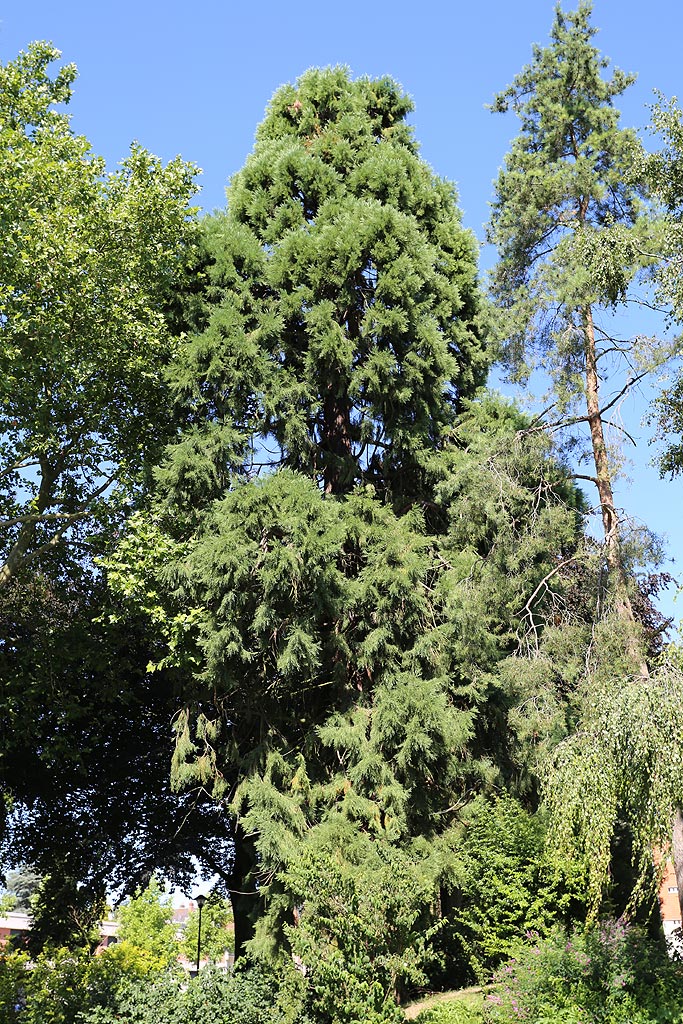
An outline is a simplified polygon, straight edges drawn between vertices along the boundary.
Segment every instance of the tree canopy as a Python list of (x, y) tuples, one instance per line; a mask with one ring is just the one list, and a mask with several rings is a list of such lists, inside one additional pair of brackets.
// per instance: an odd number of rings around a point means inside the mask
[(77, 69), (69, 64), (50, 77), (50, 66), (61, 54), (48, 43), (36, 43), (0, 69), (0, 206), (4, 239), (0, 275), (0, 525), (2, 536), (0, 586), (37, 559), (44, 561), (59, 547), (62, 566), (68, 541), (71, 558), (81, 559), (88, 540), (121, 504), (123, 485), (131, 485), (165, 439), (168, 423), (161, 370), (172, 348), (163, 310), (170, 288), (192, 255), (194, 228), (187, 204), (194, 190), (195, 169), (177, 158), (166, 166), (137, 144), (116, 171), (108, 174), (86, 139), (75, 135), (61, 106), (69, 101)]
[[(224, 460), (234, 441), (229, 429), (241, 431), (242, 444), (254, 445), (247, 467), (286, 465), (322, 481), (325, 492), (346, 493), (360, 480), (404, 503), (419, 493), (419, 477), (433, 448), (438, 447), (458, 408), (484, 381), (490, 358), (483, 336), (484, 308), (477, 284), (474, 238), (462, 226), (453, 186), (437, 177), (420, 157), (406, 118), (413, 104), (390, 79), (352, 81), (346, 69), (313, 70), (276, 93), (257, 132), (254, 150), (230, 184), (227, 212), (209, 220), (206, 234), (209, 262), (203, 301), (189, 304), (195, 323), (201, 328), (171, 371), (175, 394), (204, 435), (202, 450)], [(198, 461), (193, 430), (172, 455), (178, 484)], [(219, 489), (225, 474), (215, 469)]]

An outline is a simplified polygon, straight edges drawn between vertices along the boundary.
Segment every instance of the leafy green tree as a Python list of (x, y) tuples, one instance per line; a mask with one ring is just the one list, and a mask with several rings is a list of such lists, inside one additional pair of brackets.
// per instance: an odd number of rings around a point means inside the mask
[(187, 887), (196, 871), (196, 856), (209, 873), (226, 858), (227, 830), (209, 797), (189, 792), (173, 793), (169, 777), (169, 723), (178, 708), (173, 677), (168, 673), (147, 671), (147, 664), (160, 656), (146, 621), (133, 608), (130, 615), (112, 600), (101, 580), (84, 573), (79, 581), (61, 582), (34, 571), (26, 580), (12, 579), (0, 594), (0, 671), (3, 714), (0, 718), (0, 786), (13, 801), (0, 851), (0, 861), (7, 866), (23, 862), (32, 864), (40, 877), (64, 872), (88, 891), (113, 890), (120, 897), (146, 885), (155, 869), (179, 886)]
[(118, 908), (117, 916), (120, 923), (119, 938), (129, 944), (149, 953), (156, 958), (160, 965), (168, 965), (176, 960), (180, 950), (175, 927), (172, 922), (172, 905), (170, 896), (165, 894), (154, 874), (147, 887), (136, 894)]
[[(0, 958), (0, 1024), (14, 1024), (21, 1021), (31, 1024), (81, 1024), (85, 1020), (100, 1023), (123, 1019), (118, 1010), (123, 1008), (131, 991), (165, 989), (168, 1003), (169, 988), (175, 1001), (179, 1001), (180, 979), (160, 970), (158, 962), (152, 955), (122, 941), (94, 956), (82, 949), (55, 947), (34, 955), (29, 962), (27, 953), (7, 953)], [(164, 1021), (174, 1019), (169, 1015)]]
[(525, 442), (511, 443), (520, 415), (491, 403), (472, 417), (445, 463), (438, 507), (449, 528), (439, 545), (424, 533), (421, 516), (397, 515), (365, 490), (340, 501), (326, 499), (316, 484), (283, 470), (259, 483), (238, 486), (206, 516), (207, 531), (196, 539), (173, 575), (197, 612), (198, 658), (207, 678), (221, 679), (222, 694), (207, 701), (202, 677), (197, 678), (197, 705), (180, 713), (175, 773), (179, 783), (209, 785), (240, 814), (231, 879), (239, 949), (241, 912), (257, 910), (257, 896), (247, 896), (258, 871), (262, 896), (269, 873), (297, 858), (297, 844), (311, 822), (336, 809), (380, 840), (401, 843), (447, 829), (470, 788), (497, 777), (491, 755), (507, 777), (518, 754), (498, 742), (507, 732), (500, 688), (491, 674), (488, 685), (473, 682), (518, 644), (519, 610), (535, 592), (532, 617), (538, 622), (545, 600), (538, 582), (554, 570), (558, 545), (576, 543), (575, 495), (555, 466), (547, 461), (548, 485), (539, 504), (538, 485), (546, 457), (536, 435), (524, 462)]
[[(404, 511), (427, 489), (428, 464), (464, 401), (484, 380), (487, 365), (473, 239), (461, 224), (452, 186), (436, 178), (420, 159), (405, 119), (412, 104), (390, 80), (352, 82), (346, 70), (311, 71), (276, 94), (259, 131), (254, 152), (231, 185), (228, 213), (208, 221), (204, 292), (186, 296), (183, 315), (194, 330), (169, 371), (185, 432), (170, 449), (157, 475), (162, 496), (154, 519), (137, 519), (110, 567), (110, 579), (129, 599), (138, 597), (150, 616), (170, 619), (169, 662), (194, 672), (197, 682), (177, 720), (176, 784), (216, 784), (216, 794), (237, 797), (236, 787), (262, 774), (269, 749), (316, 749), (315, 729), (333, 707), (342, 711), (364, 687), (371, 691), (382, 661), (394, 671), (423, 626), (424, 593), (394, 615), (407, 587), (429, 571), (417, 505), (403, 525), (385, 501)], [(233, 893), (238, 951), (245, 936), (238, 904), (256, 895), (254, 842), (236, 824)], [(160, 549), (176, 567), (166, 580), (153, 582)], [(347, 508), (323, 497), (349, 494), (356, 483), (367, 487)], [(256, 482), (260, 461), (287, 470)], [(367, 638), (367, 653), (355, 664), (354, 647)], [(467, 730), (461, 726), (452, 741), (461, 743)], [(253, 802), (243, 786), (238, 799)], [(217, 699), (206, 701), (206, 682)]]
[(192, 812), (189, 794), (180, 799), (170, 791), (166, 750), (168, 721), (176, 709), (171, 688), (144, 671), (152, 656), (134, 616), (122, 624), (93, 564), (137, 501), (144, 473), (172, 429), (162, 370), (173, 349), (171, 293), (194, 257), (196, 229), (188, 202), (194, 192), (194, 168), (176, 159), (166, 167), (137, 145), (118, 170), (110, 175), (84, 138), (74, 135), (61, 105), (69, 101), (76, 72), (72, 65), (50, 72), (60, 54), (51, 45), (37, 42), (0, 70), (0, 206), (4, 240), (0, 279), (0, 708), (0, 814), (10, 809), (2, 860), (11, 864), (26, 858), (54, 881), (59, 871), (85, 891), (100, 892), (105, 882), (132, 890), (157, 867), (190, 875), (187, 838), (202, 818), (200, 845), (206, 846), (217, 816)]
[(0, 277), (0, 527), (2, 531), (0, 586), (38, 559), (44, 564), (59, 547), (62, 566), (71, 557), (82, 558), (90, 535), (121, 510), (122, 488), (133, 484), (168, 432), (160, 370), (172, 349), (164, 313), (167, 294), (193, 252), (194, 228), (187, 203), (194, 190), (194, 168), (177, 159), (165, 166), (136, 144), (118, 170), (109, 175), (84, 138), (73, 135), (67, 115), (55, 108), (69, 100), (77, 69), (65, 65), (51, 79), (48, 68), (60, 55), (49, 43), (35, 43), (0, 70), (0, 204), (4, 241)]

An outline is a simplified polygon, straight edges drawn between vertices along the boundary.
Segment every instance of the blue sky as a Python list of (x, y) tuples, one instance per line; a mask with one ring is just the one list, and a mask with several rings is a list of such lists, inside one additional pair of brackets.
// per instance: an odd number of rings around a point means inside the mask
[[(166, 160), (178, 153), (202, 167), (200, 203), (206, 211), (224, 205), (227, 180), (243, 163), (266, 104), (276, 88), (314, 65), (347, 64), (355, 74), (392, 75), (416, 101), (413, 121), (423, 155), (439, 174), (457, 182), (466, 224), (482, 239), (495, 176), (517, 127), (514, 119), (491, 114), (484, 107), (529, 60), (532, 42), (546, 42), (555, 7), (552, 0), (482, 0), (478, 3), (440, 0), (331, 3), (209, 0), (197, 4), (153, 1), (29, 0), (22, 4), (5, 2), (0, 4), (0, 61), (5, 62), (34, 39), (51, 39), (80, 70), (70, 110), (75, 127), (112, 166), (125, 155), (134, 138)], [(621, 103), (624, 125), (644, 127), (655, 88), (670, 96), (682, 91), (680, 45), (683, 27), (683, 7), (675, 0), (651, 0), (645, 5), (634, 0), (595, 0), (594, 22), (600, 29), (596, 44), (617, 66), (640, 75)], [(650, 463), (649, 429), (640, 423), (647, 410), (647, 392), (625, 404), (622, 416), (639, 441), (637, 449), (626, 453), (633, 463), (617, 494), (627, 511), (667, 538), (674, 571), (683, 576), (683, 481), (661, 481)], [(667, 613), (683, 617), (683, 604), (673, 605), (670, 596), (663, 605)], [(651, 330), (635, 318), (624, 322), (624, 331)], [(490, 265), (492, 253), (482, 251), (482, 266)]]

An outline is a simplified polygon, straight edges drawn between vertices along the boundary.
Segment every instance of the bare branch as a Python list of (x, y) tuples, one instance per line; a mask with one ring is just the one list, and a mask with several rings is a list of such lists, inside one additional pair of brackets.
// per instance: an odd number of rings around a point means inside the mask
[(543, 588), (547, 588), (548, 581), (561, 570), (565, 566), (577, 560), (578, 556), (573, 555), (559, 563), (541, 580), (527, 601), (520, 613), (521, 617), (531, 616), (532, 612), (532, 605), (534, 601)]

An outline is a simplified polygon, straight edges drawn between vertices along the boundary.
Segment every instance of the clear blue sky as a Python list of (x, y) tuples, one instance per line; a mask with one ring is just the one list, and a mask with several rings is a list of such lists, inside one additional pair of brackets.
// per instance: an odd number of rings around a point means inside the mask
[[(255, 128), (274, 89), (315, 65), (347, 64), (355, 74), (392, 75), (410, 94), (417, 105), (413, 119), (423, 155), (439, 174), (457, 182), (466, 224), (482, 239), (495, 176), (516, 128), (515, 119), (491, 115), (484, 107), (528, 61), (532, 42), (546, 42), (555, 7), (551, 0), (481, 0), (477, 3), (448, 0), (345, 2), (210, 0), (196, 3), (150, 0), (102, 2), (79, 0), (18, 0), (0, 5), (0, 62), (10, 59), (33, 39), (51, 39), (81, 71), (70, 109), (75, 127), (112, 166), (124, 156), (134, 138), (166, 160), (178, 153), (203, 168), (200, 203), (207, 211), (225, 204), (224, 188), (251, 148)], [(595, 0), (594, 23), (601, 29), (596, 43), (617, 66), (640, 75), (621, 103), (624, 125), (645, 126), (655, 88), (670, 96), (683, 91), (680, 50), (683, 33), (683, 8), (677, 0)], [(644, 394), (623, 408), (629, 427), (639, 438), (629, 482), (620, 484), (619, 499), (627, 511), (667, 538), (674, 571), (683, 575), (683, 481), (660, 481), (650, 463), (649, 430), (639, 424), (648, 406)], [(662, 608), (680, 619), (683, 607), (667, 600)], [(482, 265), (490, 264), (491, 253), (482, 252)], [(633, 332), (646, 329), (634, 321)]]

